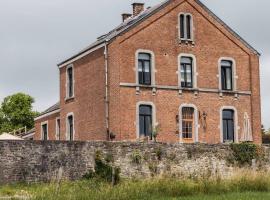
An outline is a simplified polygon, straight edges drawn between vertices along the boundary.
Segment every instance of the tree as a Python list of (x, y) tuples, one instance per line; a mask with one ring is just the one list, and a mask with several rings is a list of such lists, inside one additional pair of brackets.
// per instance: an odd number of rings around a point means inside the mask
[(264, 126), (265, 125), (261, 125), (261, 133), (263, 136), (266, 132)]
[(34, 102), (34, 98), (26, 94), (21, 93), (17, 93), (17, 94), (12, 95), (5, 98), (1, 105), (0, 110), (0, 133), (5, 132), (9, 132), (19, 128), (26, 127), (30, 129), (34, 127), (34, 119), (38, 114), (37, 112), (33, 111), (33, 107), (32, 105)]

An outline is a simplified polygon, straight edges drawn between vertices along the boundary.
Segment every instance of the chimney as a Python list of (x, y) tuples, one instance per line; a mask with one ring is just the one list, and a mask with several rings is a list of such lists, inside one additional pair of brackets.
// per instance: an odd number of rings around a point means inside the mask
[(133, 16), (137, 16), (138, 15), (143, 11), (144, 11), (144, 3), (134, 3), (132, 4), (133, 8)]
[(127, 19), (133, 15), (128, 13), (124, 13), (123, 12), (122, 17), (123, 22)]

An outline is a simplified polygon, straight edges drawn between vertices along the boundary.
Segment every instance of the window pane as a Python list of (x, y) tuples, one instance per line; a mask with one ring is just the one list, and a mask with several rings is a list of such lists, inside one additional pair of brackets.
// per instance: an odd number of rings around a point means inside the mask
[(73, 116), (69, 116), (68, 119), (68, 124), (69, 138), (71, 142), (73, 139), (73, 133), (74, 135), (73, 130), (74, 129), (73, 126), (74, 126), (73, 123)]
[(181, 57), (181, 63), (186, 64), (192, 64), (192, 58), (190, 57)]
[(138, 61), (138, 71), (141, 72), (142, 72), (142, 67), (143, 69), (142, 64), (143, 64), (142, 61)]
[(48, 135), (47, 128), (47, 124), (43, 124), (45, 125), (42, 125), (43, 136), (43, 140), (46, 141), (48, 140)]
[(223, 60), (221, 62), (221, 66), (227, 67), (231, 67), (232, 66), (232, 62), (231, 61)]
[(182, 137), (185, 139), (192, 139), (193, 135), (193, 131), (194, 117), (194, 108), (188, 107), (184, 107), (182, 110)]
[(144, 123), (145, 125), (144, 120), (144, 116), (140, 116), (139, 119), (139, 124), (140, 128), (139, 126), (140, 134), (140, 136), (145, 136), (145, 132), (144, 129), (145, 131)]
[(231, 68), (227, 68), (226, 71), (226, 77), (227, 89), (230, 90), (232, 89), (232, 72)]
[(71, 67), (69, 68), (68, 69), (68, 73), (67, 71), (68, 75), (68, 97), (72, 97), (73, 95), (73, 68)]
[(223, 120), (223, 140), (224, 142), (228, 140), (228, 136), (227, 133), (228, 135), (227, 125), (227, 121), (225, 120)]
[(181, 38), (185, 38), (185, 30), (184, 19), (184, 15), (182, 15), (184, 14), (180, 15), (180, 36)]
[(191, 23), (191, 16), (188, 15), (186, 20), (187, 32), (187, 39), (191, 39), (191, 26), (192, 28)]
[(224, 141), (234, 141), (234, 111), (232, 110), (223, 110), (223, 133)]
[(234, 120), (234, 111), (232, 110), (223, 110), (223, 119)]
[(233, 141), (234, 141), (234, 124), (232, 120), (229, 120), (228, 123), (228, 140)]
[(150, 60), (150, 56), (151, 58), (150, 54), (146, 53), (139, 53), (139, 60)]
[(221, 70), (221, 75), (222, 89), (225, 90), (227, 89), (226, 78), (226, 70), (224, 69), (227, 69), (222, 67)]
[(152, 121), (151, 116), (146, 116), (145, 119), (145, 132), (146, 136), (150, 136), (151, 138), (152, 132)]

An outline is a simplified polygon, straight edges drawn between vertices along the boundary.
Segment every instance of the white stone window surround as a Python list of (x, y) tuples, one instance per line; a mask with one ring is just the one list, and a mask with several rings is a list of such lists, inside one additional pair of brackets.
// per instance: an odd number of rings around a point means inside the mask
[(47, 125), (47, 140), (49, 140), (49, 121), (45, 121), (41, 123), (41, 139), (43, 142), (44, 138), (43, 125)]
[(218, 64), (218, 74), (217, 76), (219, 80), (219, 91), (226, 92), (227, 92), (226, 90), (222, 90), (222, 82), (221, 65), (222, 61), (231, 61), (232, 63), (232, 80), (233, 90), (231, 91), (236, 92), (237, 90), (237, 81), (238, 77), (236, 71), (236, 62), (234, 58), (230, 57), (221, 57), (220, 59), (219, 57)]
[[(66, 95), (65, 100), (71, 99), (75, 97), (75, 80), (74, 76), (75, 78), (74, 73), (75, 75), (74, 70), (74, 66), (75, 65), (71, 64), (67, 66), (66, 69), (66, 85), (65, 83), (66, 91)], [(68, 73), (68, 69), (69, 69), (72, 68), (72, 72), (73, 86), (72, 91), (73, 89), (73, 96), (70, 97), (69, 94), (69, 82)]]
[(136, 105), (136, 123), (135, 121), (136, 129), (136, 135), (138, 140), (140, 137), (140, 126), (139, 119), (140, 111), (139, 113), (140, 107), (141, 106), (145, 105), (147, 106), (151, 106), (152, 108), (152, 122), (153, 130), (158, 124), (156, 120), (156, 107), (154, 103), (153, 102), (145, 101), (139, 101)]
[[(194, 41), (194, 26), (193, 17), (191, 13), (187, 13), (181, 12), (178, 14), (178, 37), (180, 41), (192, 41), (190, 42)], [(191, 20), (190, 29), (191, 38), (189, 40), (187, 37), (187, 32), (186, 28), (187, 16), (190, 16)], [(181, 38), (181, 25), (180, 16), (183, 15), (184, 15), (184, 23), (185, 31), (184, 33), (185, 37), (183, 38)]]
[(223, 110), (233, 110), (234, 112), (234, 130), (235, 134), (234, 135), (234, 139), (235, 143), (239, 143), (238, 133), (240, 129), (240, 127), (238, 125), (238, 114), (237, 109), (233, 106), (222, 106), (220, 110), (220, 123), (219, 127), (220, 131), (220, 142), (223, 143), (224, 143), (223, 140)]
[(73, 140), (75, 140), (75, 121), (74, 114), (75, 113), (71, 112), (67, 114), (66, 117), (66, 140), (69, 141), (70, 141), (70, 137), (69, 133), (70, 135), (69, 130), (69, 126), (68, 117), (72, 116), (73, 118)]
[(184, 89), (186, 89), (181, 87), (181, 58), (184, 57), (191, 57), (192, 59), (192, 68), (193, 78), (192, 76), (193, 80), (193, 88), (188, 88), (191, 89), (198, 89), (197, 82), (197, 78), (199, 74), (198, 75), (197, 68), (197, 61), (195, 55), (186, 53), (181, 53), (180, 55), (179, 53), (178, 60), (178, 71), (175, 72), (178, 74), (178, 84), (179, 88)]
[(60, 126), (61, 122), (62, 121), (60, 121), (59, 126), (58, 128), (58, 120), (60, 120), (60, 118), (61, 117), (57, 117), (55, 121), (55, 129), (56, 127), (55, 132), (55, 138), (56, 140), (60, 140), (60, 130), (61, 124)]
[(179, 139), (180, 143), (185, 143), (183, 142), (182, 127), (182, 112), (183, 108), (187, 107), (188, 108), (193, 108), (194, 110), (194, 129), (195, 127), (194, 133), (194, 137), (193, 139), (194, 143), (198, 143), (199, 141), (199, 127), (200, 127), (199, 123), (198, 114), (199, 116), (197, 107), (193, 104), (184, 103), (180, 105), (179, 110)]
[(135, 70), (136, 84), (139, 85), (139, 75), (138, 64), (139, 54), (142, 53), (146, 53), (151, 55), (151, 86), (155, 86), (156, 84), (155, 76), (156, 72), (155, 59), (155, 55), (153, 51), (149, 50), (142, 49), (138, 49), (135, 54)]

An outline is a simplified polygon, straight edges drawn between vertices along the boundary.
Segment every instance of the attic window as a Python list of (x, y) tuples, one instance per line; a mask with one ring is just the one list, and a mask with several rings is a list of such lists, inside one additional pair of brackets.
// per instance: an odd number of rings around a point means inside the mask
[(192, 41), (193, 39), (193, 19), (191, 14), (183, 13), (182, 12), (179, 16), (179, 36), (181, 41)]

